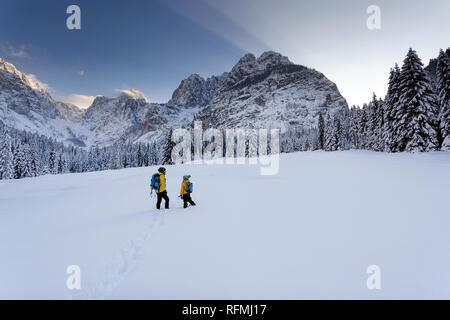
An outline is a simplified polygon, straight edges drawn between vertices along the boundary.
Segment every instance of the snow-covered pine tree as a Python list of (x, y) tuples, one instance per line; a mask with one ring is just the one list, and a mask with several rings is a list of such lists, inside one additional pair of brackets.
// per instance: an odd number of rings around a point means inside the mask
[(0, 148), (0, 179), (10, 179), (14, 178), (14, 160), (12, 151), (11, 146), (11, 140), (8, 129), (5, 127), (2, 131), (2, 138), (0, 142), (1, 143)]
[[(286, 153), (294, 152), (295, 150), (295, 145), (294, 147), (296, 137), (295, 130), (290, 128), (285, 132), (283, 133), (282, 134), (280, 138), (280, 146), (281, 152)], [(246, 139), (246, 145), (245, 156), (248, 157), (249, 153), (248, 154), (249, 148), (248, 139)]]
[(380, 151), (380, 152), (384, 150), (384, 142), (383, 138), (384, 122), (384, 102), (381, 98), (376, 101), (377, 105), (376, 120), (376, 132), (374, 150), (376, 151)]
[(155, 143), (151, 143), (149, 150), (149, 165), (156, 165), (158, 162), (158, 150)]
[(375, 107), (372, 102), (372, 99), (371, 101), (367, 106), (366, 108), (367, 112), (367, 119), (366, 140), (366, 149), (369, 150), (374, 150), (373, 143), (374, 145), (374, 137), (376, 128), (375, 115)]
[(144, 158), (143, 153), (141, 147), (141, 143), (138, 143), (138, 145), (136, 153), (136, 166), (138, 167), (142, 167), (144, 162)]
[(367, 136), (369, 135), (367, 134), (368, 128), (368, 107), (365, 103), (359, 113), (358, 135), (359, 137), (359, 149), (366, 150), (368, 149)]
[(150, 148), (149, 144), (146, 144), (143, 156), (143, 165), (144, 167), (148, 167), (149, 165), (149, 158)]
[(374, 93), (373, 94), (372, 99), (368, 107), (369, 108), (368, 129), (367, 134), (368, 132), (368, 149), (375, 151), (380, 151), (380, 138), (383, 119), (382, 105)]
[(172, 140), (172, 131), (171, 129), (168, 133), (165, 143), (163, 151), (162, 165), (169, 165), (173, 164), (172, 157), (172, 151), (175, 144)]
[(101, 170), (107, 170), (111, 168), (112, 164), (111, 165), (112, 157), (112, 148), (107, 148), (105, 147), (101, 149)]
[(54, 146), (52, 146), (49, 152), (48, 163), (48, 173), (52, 174), (56, 174), (57, 172), (57, 166), (56, 153), (53, 147)]
[(399, 146), (399, 151), (420, 152), (437, 150), (439, 143), (436, 129), (437, 117), (437, 102), (434, 94), (431, 88), (430, 82), (420, 59), (412, 48), (410, 48), (402, 66), (400, 77), (400, 94), (396, 117), (397, 125), (396, 142)]
[(349, 117), (350, 117), (349, 122), (350, 120), (349, 127), (349, 148), (352, 149), (359, 149), (358, 125), (358, 118), (359, 116), (357, 107), (353, 105), (350, 110)]
[(117, 142), (110, 148), (112, 148), (111, 153), (111, 157), (110, 168), (113, 169), (121, 169), (122, 167), (122, 155), (121, 146), (119, 142)]
[(135, 157), (133, 153), (133, 148), (131, 143), (127, 143), (125, 147), (126, 152), (125, 153), (126, 158), (127, 158), (126, 162), (127, 164), (126, 166), (124, 165), (125, 168), (130, 167), (130, 168), (135, 166), (136, 165), (135, 161)]
[(323, 150), (327, 151), (331, 151), (331, 147), (332, 131), (332, 121), (329, 113), (327, 113), (325, 121), (324, 140), (324, 148)]
[(14, 149), (14, 178), (17, 179), (23, 178), (28, 176), (27, 156), (24, 149), (24, 145), (22, 141), (21, 140), (16, 143), (16, 147)]
[(395, 129), (397, 125), (395, 121), (396, 110), (399, 97), (399, 85), (400, 69), (396, 63), (395, 66), (390, 72), (389, 83), (384, 105), (384, 121), (383, 134), (382, 138), (384, 145), (384, 151), (389, 152), (394, 152), (398, 151), (398, 146), (393, 142), (395, 141), (394, 136), (396, 129)]
[(98, 171), (101, 169), (100, 162), (101, 164), (100, 154), (98, 146), (93, 146), (95, 147), (91, 147), (88, 154), (88, 172), (97, 171)]
[(35, 177), (40, 175), (39, 166), (40, 168), (38, 161), (35, 149), (35, 145), (31, 145), (29, 149), (28, 157), (28, 161), (27, 159), (29, 165), (30, 175), (31, 177)]
[(445, 54), (443, 50), (440, 51), (437, 63), (437, 88), (438, 100), (440, 109), (439, 116), (439, 120), (440, 130), (441, 134), (442, 150), (450, 151), (450, 61), (449, 57)]
[(341, 126), (338, 115), (336, 114), (331, 118), (329, 114), (328, 113), (325, 128), (325, 143), (324, 150), (327, 151), (333, 151), (340, 150), (341, 148), (340, 140), (341, 132)]
[(323, 116), (321, 112), (319, 113), (318, 122), (318, 138), (317, 147), (319, 150), (323, 150), (324, 149), (325, 141), (325, 124)]
[(350, 133), (351, 121), (350, 117), (351, 113), (349, 108), (344, 109), (338, 113), (339, 117), (340, 127), (340, 138), (339, 136), (340, 146), (341, 150), (347, 150), (351, 148), (350, 137)]
[(23, 173), (23, 177), (34, 177), (35, 175), (35, 171), (34, 173), (31, 167), (32, 160), (31, 157), (31, 152), (29, 144), (25, 143), (24, 142), (23, 148), (25, 156), (24, 168)]
[(62, 174), (67, 172), (66, 161), (66, 160), (63, 154), (60, 153), (58, 159), (57, 172), (58, 174)]
[(331, 146), (332, 151), (342, 150), (342, 140), (341, 142), (342, 134), (342, 127), (341, 122), (339, 116), (339, 114), (335, 114), (333, 118), (332, 129), (332, 138), (330, 146)]

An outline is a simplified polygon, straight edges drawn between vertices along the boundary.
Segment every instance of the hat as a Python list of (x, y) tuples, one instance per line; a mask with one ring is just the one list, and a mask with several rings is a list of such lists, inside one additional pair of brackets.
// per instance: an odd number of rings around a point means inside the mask
[(166, 169), (164, 167), (160, 167), (158, 170), (159, 172), (164, 173), (166, 172)]
[(188, 179), (192, 176), (190, 175), (185, 175), (184, 177), (183, 175), (183, 180), (190, 180)]

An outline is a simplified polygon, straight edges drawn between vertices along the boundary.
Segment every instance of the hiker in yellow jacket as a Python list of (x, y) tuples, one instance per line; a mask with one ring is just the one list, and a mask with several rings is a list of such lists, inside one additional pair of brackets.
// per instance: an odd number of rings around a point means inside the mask
[[(166, 185), (166, 181), (165, 177), (166, 169), (162, 167), (158, 169), (158, 173), (153, 176), (157, 175), (156, 180), (155, 186), (152, 186), (152, 190), (154, 189), (157, 195), (157, 202), (156, 206), (159, 211), (160, 207), (162, 199), (166, 200), (165, 201), (165, 208), (169, 210), (169, 198), (167, 195)], [(153, 180), (152, 183), (153, 185)]]
[(184, 204), (184, 208), (186, 208), (188, 207), (188, 203), (193, 206), (195, 206), (196, 205), (194, 201), (191, 198), (191, 194), (193, 190), (192, 188), (192, 184), (189, 179), (190, 179), (191, 176), (189, 175), (185, 175), (184, 177), (183, 175), (183, 180), (181, 185), (180, 196), (183, 200)]

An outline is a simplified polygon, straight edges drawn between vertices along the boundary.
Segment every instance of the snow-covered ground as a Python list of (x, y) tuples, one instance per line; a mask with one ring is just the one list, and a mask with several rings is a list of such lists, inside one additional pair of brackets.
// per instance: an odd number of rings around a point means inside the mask
[[(149, 179), (155, 168), (141, 168), (91, 173), (41, 177), (16, 181), (0, 181), (0, 298), (55, 298), (68, 299), (91, 298), (210, 299), (222, 298), (253, 299), (352, 298), (364, 299), (395, 298), (450, 298), (450, 153), (416, 154), (386, 154), (366, 152), (308, 152), (281, 155), (279, 175), (259, 176), (259, 167), (252, 165), (198, 165), (168, 166), (167, 182), (172, 209), (155, 212), (155, 199), (149, 198)], [(184, 210), (178, 197), (181, 175), (191, 173), (194, 186), (193, 200), (199, 205)], [(68, 291), (66, 267), (78, 264), (81, 268), (81, 290)], [(368, 290), (366, 285), (368, 265), (378, 265), (381, 269), (381, 290)]]

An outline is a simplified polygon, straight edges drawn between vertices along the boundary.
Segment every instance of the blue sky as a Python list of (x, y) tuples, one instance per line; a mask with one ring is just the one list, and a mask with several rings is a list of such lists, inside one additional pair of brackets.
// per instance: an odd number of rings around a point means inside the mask
[[(340, 1), (324, 0), (307, 1), (295, 0), (229, 0), (225, 1), (205, 0), (89, 0), (38, 0), (2, 0), (0, 15), (0, 56), (13, 63), (23, 72), (36, 75), (39, 80), (49, 85), (54, 96), (60, 98), (102, 95), (113, 96), (121, 89), (138, 88), (152, 101), (163, 102), (168, 100), (180, 81), (195, 72), (205, 77), (227, 71), (248, 51), (258, 55), (267, 50), (277, 51), (289, 57), (293, 62), (315, 68), (334, 81), (349, 103), (360, 104), (369, 100), (373, 90), (382, 97), (385, 93), (389, 69), (396, 62), (401, 62), (410, 45), (415, 48), (425, 62), (438, 55), (438, 49), (450, 46), (448, 35), (450, 30), (450, 0), (436, 0), (428, 4), (424, 1), (388, 0), (375, 1), (355, 0)], [(82, 15), (81, 30), (67, 30), (66, 25), (66, 8), (73, 3), (80, 6)], [(381, 30), (370, 30), (366, 27), (367, 7), (375, 3), (381, 8)]]

